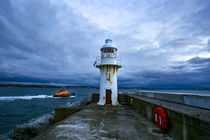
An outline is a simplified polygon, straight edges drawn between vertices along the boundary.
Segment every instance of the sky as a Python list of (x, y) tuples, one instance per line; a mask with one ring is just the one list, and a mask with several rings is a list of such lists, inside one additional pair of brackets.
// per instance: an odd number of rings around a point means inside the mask
[(133, 87), (175, 88), (210, 88), (210, 0), (121, 0), (0, 0), (0, 83), (18, 83), (62, 85), (63, 84), (77, 86), (99, 86), (100, 76), (100, 71), (92, 65), (97, 57), (100, 56), (100, 49), (103, 45), (108, 33), (113, 41), (113, 45), (118, 48), (118, 54), (122, 59), (122, 67), (118, 72), (118, 86)]

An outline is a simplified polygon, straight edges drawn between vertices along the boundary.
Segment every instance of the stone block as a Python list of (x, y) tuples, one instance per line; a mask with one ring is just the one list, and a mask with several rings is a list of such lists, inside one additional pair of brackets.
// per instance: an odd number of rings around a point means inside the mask
[(75, 107), (57, 107), (55, 108), (55, 112), (54, 119), (55, 123), (65, 119), (66, 118), (71, 115), (81, 110), (83, 108)]

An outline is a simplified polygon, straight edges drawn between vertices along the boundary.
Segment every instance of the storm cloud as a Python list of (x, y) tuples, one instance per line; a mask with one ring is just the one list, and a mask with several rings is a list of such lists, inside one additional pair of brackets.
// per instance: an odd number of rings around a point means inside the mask
[(109, 32), (114, 44), (118, 49), (118, 55), (122, 57), (123, 68), (118, 71), (118, 80), (119, 86), (160, 87), (189, 87), (191, 88), (204, 87), (210, 88), (210, 2), (199, 0), (176, 0), (172, 1), (162, 0), (158, 1), (148, 0), (139, 1), (137, 0), (125, 1), (110, 1), (88, 0), (84, 1), (76, 0), (19, 0), (14, 1), (10, 0), (0, 1), (0, 83), (29, 83), (83, 85), (99, 86), (99, 70), (92, 66), (96, 57), (100, 55), (100, 50)]

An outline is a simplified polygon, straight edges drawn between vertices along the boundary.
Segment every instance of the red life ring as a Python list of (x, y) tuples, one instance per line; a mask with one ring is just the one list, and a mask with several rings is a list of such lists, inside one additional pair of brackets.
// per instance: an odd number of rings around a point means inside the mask
[(159, 107), (158, 106), (154, 112), (154, 119), (156, 123), (157, 126), (162, 130), (166, 130), (168, 127), (168, 122), (167, 115), (162, 108)]

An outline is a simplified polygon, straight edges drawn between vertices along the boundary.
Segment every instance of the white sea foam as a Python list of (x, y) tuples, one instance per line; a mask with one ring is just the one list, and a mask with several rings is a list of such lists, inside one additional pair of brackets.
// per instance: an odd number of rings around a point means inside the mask
[(37, 118), (31, 119), (29, 122), (18, 125), (17, 124), (15, 128), (10, 134), (6, 135), (10, 138), (7, 140), (16, 139), (28, 139), (33, 137), (46, 130), (46, 128), (53, 124), (54, 120), (54, 112), (50, 112), (52, 113), (48, 113), (41, 116)]
[(50, 95), (36, 95), (34, 96), (28, 95), (26, 96), (2, 96), (0, 97), (0, 101), (8, 101), (21, 100), (21, 99), (24, 100), (30, 100), (36, 98), (51, 98), (54, 96)]

